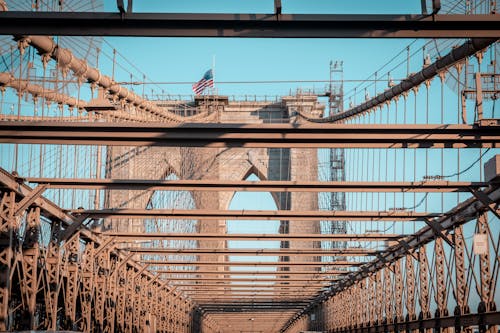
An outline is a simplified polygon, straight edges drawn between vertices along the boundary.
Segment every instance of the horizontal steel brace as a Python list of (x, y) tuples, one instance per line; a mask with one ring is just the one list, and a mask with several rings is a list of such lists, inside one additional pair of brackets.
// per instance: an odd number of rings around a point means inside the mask
[(269, 266), (273, 267), (304, 266), (322, 267), (329, 266), (355, 266), (364, 264), (364, 262), (347, 261), (343, 260), (327, 262), (315, 261), (290, 261), (270, 262), (266, 261), (256, 262), (234, 261), (221, 262), (213, 261), (178, 261), (162, 260), (164, 261), (156, 260), (138, 260), (136, 261), (145, 264), (153, 265), (176, 266)]
[(42, 35), (111, 36), (203, 37), (292, 38), (437, 38), (500, 37), (500, 20), (498, 15), (467, 15), (451, 14), (430, 16), (406, 14), (383, 15), (301, 14), (225, 14), (153, 13), (129, 13), (125, 14), (104, 12), (42, 12), (13, 11), (9, 12), (0, 12), (0, 34), (20, 35), (25, 34)]
[(342, 270), (334, 271), (271, 271), (211, 271), (191, 270), (193, 271), (185, 270), (151, 270), (151, 272), (166, 275), (225, 275), (234, 276), (238, 275), (249, 276), (259, 276), (274, 275), (278, 276), (299, 275), (310, 275), (314, 276), (325, 275), (346, 275), (357, 271), (340, 271)]
[(57, 189), (83, 189), (118, 190), (144, 190), (212, 191), (259, 191), (282, 192), (405, 192), (468, 192), (471, 188), (476, 189), (490, 186), (489, 182), (465, 182), (443, 181), (397, 182), (360, 182), (338, 181), (242, 181), (220, 180), (168, 180), (124, 179), (89, 179), (67, 178), (25, 178), (26, 182), (40, 184), (48, 184), (48, 188)]
[(222, 254), (244, 256), (288, 256), (292, 255), (297, 256), (372, 256), (381, 252), (376, 250), (368, 249), (349, 248), (345, 249), (315, 249), (307, 248), (285, 249), (235, 249), (229, 248), (223, 249), (217, 248), (194, 248), (190, 249), (154, 248), (142, 248), (134, 247), (127, 249), (131, 252), (134, 252), (148, 254), (169, 254), (188, 255), (193, 254), (214, 255), (219, 256)]
[(324, 280), (323, 282), (319, 281), (315, 283), (294, 284), (286, 282), (276, 283), (272, 282), (268, 283), (250, 284), (234, 284), (233, 281), (224, 281), (224, 280), (218, 283), (181, 283), (175, 284), (175, 287), (181, 291), (184, 287), (194, 288), (192, 287), (198, 287), (203, 288), (208, 287), (231, 288), (247, 287), (268, 288), (303, 288), (310, 288), (327, 287), (329, 283)]
[(114, 237), (117, 242), (123, 241), (130, 242), (135, 240), (170, 239), (205, 240), (207, 239), (222, 240), (306, 240), (354, 241), (363, 241), (398, 240), (407, 236), (400, 234), (380, 234), (376, 233), (354, 234), (232, 234), (210, 233), (152, 233), (112, 232), (105, 232), (100, 235)]
[(180, 285), (176, 285), (177, 290), (182, 290), (186, 289), (194, 291), (205, 291), (212, 290), (221, 291), (230, 290), (228, 291), (237, 290), (250, 290), (252, 291), (256, 289), (261, 290), (278, 290), (282, 291), (291, 290), (297, 291), (297, 287), (300, 287), (302, 289), (316, 290), (321, 289), (325, 285), (314, 285), (310, 286), (303, 284), (305, 285), (286, 286), (288, 285), (275, 285), (277, 286), (269, 285), (254, 284), (252, 285), (228, 285), (213, 284), (211, 285), (190, 285), (186, 286)]
[(294, 277), (279, 279), (281, 278), (259, 278), (255, 277), (251, 278), (232, 278), (214, 277), (210, 277), (203, 276), (199, 277), (169, 277), (168, 281), (201, 281), (199, 282), (208, 281), (216, 281), (220, 282), (223, 281), (246, 282), (309, 282), (316, 283), (319, 281), (323, 281), (327, 282), (336, 281), (336, 279), (329, 278), (325, 280), (306, 278), (298, 278)]
[(443, 214), (435, 213), (427, 213), (408, 211), (303, 211), (273, 210), (215, 210), (195, 209), (191, 210), (173, 209), (134, 209), (119, 208), (115, 209), (89, 210), (67, 210), (74, 214), (85, 214), (92, 218), (135, 218), (148, 219), (153, 218), (176, 219), (199, 220), (308, 220), (352, 220), (356, 221), (369, 220), (379, 221), (386, 220), (392, 221), (396, 220), (411, 221), (441, 217)]
[(400, 125), (320, 124), (210, 124), (206, 123), (175, 125), (160, 123), (135, 124), (125, 123), (100, 123), (37, 121), (14, 122), (8, 121), (0, 121), (0, 143), (90, 145), (113, 145), (136, 146), (208, 147), (221, 148), (229, 147), (266, 148), (479, 148), (500, 147), (500, 126), (458, 125), (439, 124), (435, 125)]

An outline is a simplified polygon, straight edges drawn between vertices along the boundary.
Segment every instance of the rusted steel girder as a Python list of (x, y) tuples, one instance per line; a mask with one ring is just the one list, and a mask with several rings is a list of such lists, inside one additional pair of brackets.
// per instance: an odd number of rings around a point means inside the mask
[[(390, 247), (370, 263), (365, 265), (357, 272), (353, 273), (346, 279), (341, 280), (333, 285), (330, 291), (325, 292), (288, 322), (283, 328), (282, 333), (302, 316), (312, 312), (315, 305), (327, 301), (329, 297), (334, 297), (358, 290), (361, 296), (355, 301), (358, 305), (366, 294), (361, 286), (372, 279), (373, 274), (386, 267), (393, 262), (397, 264), (405, 263), (406, 279), (406, 302), (407, 315), (406, 319), (397, 316), (394, 329), (391, 325), (390, 330), (396, 330), (404, 324), (407, 331), (414, 325), (421, 325), (417, 328), (423, 329), (428, 328), (425, 323), (430, 322), (436, 327), (447, 327), (454, 326), (458, 328), (468, 326), (480, 324), (484, 329), (486, 312), (490, 319), (490, 326), (500, 323), (499, 313), (495, 312), (494, 305), (490, 310), (487, 306), (480, 307), (477, 314), (473, 315), (470, 323), (459, 319), (468, 311), (463, 298), (467, 290), (464, 291), (463, 281), (457, 284), (457, 296), (462, 298), (457, 300), (458, 306), (455, 310), (456, 320), (452, 326), (449, 322), (443, 324), (441, 320), (446, 321), (445, 313), (441, 312), (432, 319), (427, 308), (428, 295), (426, 290), (429, 276), (425, 254), (424, 246), (438, 237), (433, 229), (428, 226), (421, 229), (397, 245)], [(480, 213), (479, 223), (487, 210), (487, 204), (473, 197), (461, 203), (435, 221), (446, 231), (459, 230), (461, 225), (476, 218)], [(355, 321), (355, 325), (361, 325), (366, 326), (368, 332), (375, 332), (377, 325), (373, 323), (366, 325), (366, 312), (362, 309), (357, 311), (362, 314)], [(481, 194), (487, 195), (496, 205), (500, 200), (500, 188), (492, 187)], [(457, 281), (463, 279), (463, 273), (458, 271), (458, 266), (463, 270), (463, 259), (457, 257)], [(422, 312), (417, 320), (415, 302), (418, 294)], [(415, 286), (415, 272), (414, 263), (417, 259), (420, 284)], [(460, 232), (457, 239), (457, 252), (463, 252), (462, 245), (463, 240)], [(343, 325), (344, 329), (338, 332), (347, 332), (351, 330)], [(397, 285), (395, 291), (399, 294)], [(399, 279), (396, 273), (396, 280)], [(485, 281), (490, 279), (485, 277)]]
[(248, 276), (269, 276), (267, 275), (276, 276), (280, 276), (303, 275), (307, 276), (309, 275), (313, 277), (323, 275), (346, 275), (355, 271), (335, 270), (337, 271), (209, 271), (195, 270), (191, 271), (187, 270), (151, 270), (153, 272), (164, 275), (195, 275), (199, 274), (208, 275), (222, 275), (235, 276), (239, 275)]
[(310, 240), (351, 241), (379, 241), (398, 240), (408, 236), (403, 234), (387, 234), (371, 233), (349, 234), (231, 234), (209, 233), (144, 233), (122, 232), (111, 232), (103, 232), (101, 235), (114, 238), (116, 242), (129, 242), (135, 240), (142, 240), (163, 239), (168, 240), (172, 239), (195, 240), (213, 239), (226, 240)]
[(343, 260), (326, 262), (316, 261), (305, 261), (301, 262), (297, 261), (289, 262), (269, 262), (265, 261), (257, 262), (233, 261), (220, 262), (206, 261), (184, 261), (174, 260), (176, 261), (168, 260), (136, 260), (139, 262), (150, 265), (179, 266), (266, 266), (279, 267), (286, 266), (284, 267), (293, 266), (319, 266), (323, 267), (332, 266), (355, 266), (364, 264), (364, 262), (351, 261), (347, 261)]
[(371, 249), (357, 248), (335, 249), (321, 249), (301, 248), (289, 249), (285, 248), (279, 249), (244, 249), (228, 248), (224, 249), (218, 248), (187, 248), (183, 249), (165, 248), (141, 248), (135, 247), (128, 250), (134, 252), (148, 254), (162, 254), (166, 255), (173, 254), (184, 255), (199, 254), (219, 256), (222, 254), (244, 256), (287, 256), (291, 255), (298, 256), (373, 256), (381, 252), (379, 251)]
[[(14, 236), (17, 223), (14, 214), (23, 204), (27, 199), (31, 204), (31, 209), (37, 210), (36, 216), (43, 216), (53, 223), (51, 239), (58, 246), (49, 246), (42, 252), (45, 266), (43, 273), (45, 281), (40, 289), (36, 288), (38, 282), (33, 273), (37, 272), (36, 253), (27, 253), (33, 249), (28, 243), (24, 244), (28, 252), (18, 254), (19, 260), (23, 260), (24, 279), (22, 289), (27, 310), (26, 315), (31, 317), (27, 325), (33, 327), (33, 301), (38, 312), (46, 310), (44, 327), (57, 327), (62, 324), (74, 329), (76, 322), (74, 321), (75, 313), (70, 310), (66, 312), (69, 321), (65, 323), (52, 320), (65, 304), (73, 304), (75, 297), (80, 300), (81, 317), (77, 320), (81, 330), (87, 332), (94, 330), (105, 329), (113, 331), (112, 327), (115, 317), (114, 310), (108, 311), (119, 299), (113, 282), (117, 279), (116, 267), (123, 262), (141, 281), (141, 285), (148, 285), (150, 290), (171, 288), (162, 281), (157, 280), (153, 274), (114, 247), (110, 240), (105, 241), (89, 230), (83, 229), (76, 235), (79, 239), (70, 238), (69, 242), (75, 241), (72, 250), (65, 248), (68, 253), (61, 257), (59, 244), (65, 247), (68, 243), (59, 240), (59, 223), (67, 227), (79, 219), (64, 212), (54, 204), (40, 196), (35, 196), (36, 192), (27, 186), (19, 183), (13, 176), (0, 169), (0, 180), (2, 192), (10, 195), (2, 195), (0, 223), (0, 235), (9, 250), (0, 252), (0, 261), (4, 274), (6, 265), (11, 265), (13, 248), (8, 244), (19, 237), (8, 237), (10, 231)], [(8, 329), (7, 322), (9, 294), (9, 278), (4, 276), (7, 285), (0, 288), (0, 325)], [(77, 284), (79, 278), (81, 289), (62, 294), (68, 298), (60, 301), (59, 289), (66, 279), (66, 286)], [(177, 316), (178, 326), (184, 328), (188, 327), (189, 315), (182, 310)], [(82, 269), (78, 272), (61, 272), (60, 266), (75, 265), (75, 259)], [(148, 294), (142, 294), (138, 310), (144, 312), (150, 305), (146, 304), (150, 299), (146, 300)], [(38, 243), (36, 221), (34, 217), (34, 227), (26, 230), (28, 236), (34, 231), (33, 237), (26, 237), (26, 241), (32, 238)], [(173, 292), (170, 300), (190, 305), (182, 295)], [(40, 303), (34, 296), (35, 290), (45, 294), (44, 302)], [(84, 252), (80, 247), (82, 239), (86, 244)], [(131, 293), (135, 300), (138, 296), (135, 288)], [(93, 312), (97, 321), (91, 319)], [(75, 257), (73, 250), (80, 254)], [(111, 276), (111, 280), (101, 279)], [(4, 226), (9, 232), (5, 235)], [(139, 330), (141, 323), (134, 329)], [(123, 324), (121, 317), (117, 316), (122, 321), (117, 324)], [(17, 326), (25, 324), (17, 322)], [(16, 199), (21, 199), (17, 205)], [(12, 272), (7, 271), (7, 276)], [(42, 310), (38, 310), (38, 304)]]
[(339, 181), (260, 181), (216, 180), (199, 179), (193, 180), (158, 180), (136, 179), (92, 179), (70, 178), (30, 178), (21, 179), (30, 183), (47, 184), (47, 188), (58, 189), (69, 189), (144, 190), (213, 191), (246, 191), (293, 192), (419, 192), (469, 192), (471, 187), (475, 189), (487, 187), (492, 183), (486, 182), (425, 181), (407, 182), (361, 182)]
[(93, 123), (73, 122), (70, 127), (67, 122), (41, 121), (29, 122), (31, 121), (20, 122), (0, 121), (0, 143), (65, 144), (147, 146), (181, 146), (223, 148), (227, 147), (264, 148), (477, 148), (500, 147), (500, 125), (483, 122), (475, 125), (448, 125), (444, 124), (430, 125), (392, 125), (312, 124), (186, 124), (181, 126), (162, 123), (135, 124), (125, 123)]
[[(299, 211), (277, 210), (218, 210), (196, 209), (191, 210), (175, 209), (124, 209), (78, 210), (67, 210), (73, 214), (79, 214), (86, 215), (90, 218), (141, 218), (145, 219), (156, 218), (181, 219), (225, 220), (282, 220), (347, 220), (360, 221), (373, 220), (381, 221), (385, 220), (392, 221), (398, 220), (407, 221), (415, 221), (432, 218), (437, 218), (443, 215), (439, 213), (431, 213), (408, 211)], [(315, 237), (321, 237), (324, 235), (316, 235)], [(294, 235), (287, 235), (291, 237)]]
[(83, 36), (152, 36), (175, 37), (214, 37), (283, 38), (435, 38), (496, 37), (500, 35), (498, 15), (419, 15), (405, 14), (383, 15), (337, 14), (247, 14), (243, 13), (227, 14), (214, 14), (202, 13), (198, 14), (180, 13), (128, 13), (124, 15), (117, 13), (93, 12), (13, 12), (0, 12), (0, 34), (70, 35)]

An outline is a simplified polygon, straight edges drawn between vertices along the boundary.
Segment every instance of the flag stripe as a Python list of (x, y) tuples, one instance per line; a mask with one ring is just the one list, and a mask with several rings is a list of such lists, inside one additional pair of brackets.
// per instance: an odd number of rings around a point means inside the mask
[(193, 92), (197, 95), (201, 94), (204, 90), (205, 88), (209, 87), (213, 87), (214, 81), (213, 83), (213, 78), (212, 71), (208, 70), (204, 75), (201, 80), (200, 80), (196, 83), (192, 85), (192, 88)]

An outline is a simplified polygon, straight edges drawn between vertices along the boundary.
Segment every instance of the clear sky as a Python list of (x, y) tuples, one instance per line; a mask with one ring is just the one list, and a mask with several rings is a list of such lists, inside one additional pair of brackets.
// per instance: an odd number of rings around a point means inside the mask
[[(149, 80), (174, 82), (199, 80), (205, 71), (212, 66), (214, 56), (216, 82), (225, 81), (294, 80), (327, 80), (329, 76), (329, 60), (343, 60), (345, 72), (350, 78), (364, 78), (370, 74), (408, 44), (408, 40), (387, 40), (305, 39), (247, 39), (227, 38), (223, 39), (211, 38), (123, 38), (113, 37), (106, 40), (144, 72)], [(282, 0), (283, 13), (387, 13), (418, 13), (420, 9), (420, 1), (383, 0), (379, 1), (366, 0), (340, 1)], [(230, 13), (273, 13), (273, 0), (246, 1), (216, 0), (170, 1), (136, 0), (133, 7), (134, 12), (207, 12)], [(235, 95), (283, 95), (300, 87), (311, 87), (312, 83), (304, 84), (217, 84), (219, 94)], [(151, 88), (177, 94), (191, 94), (190, 84), (177, 85), (147, 86), (145, 90), (148, 94)], [(105, 11), (116, 11), (116, 1), (105, 0)], [(315, 88), (324, 88), (325, 83), (315, 83)], [(130, 80), (128, 74), (123, 74), (120, 80)], [(109, 53), (109, 46), (104, 45), (102, 50)], [(141, 91), (143, 87), (136, 87), (136, 91)]]

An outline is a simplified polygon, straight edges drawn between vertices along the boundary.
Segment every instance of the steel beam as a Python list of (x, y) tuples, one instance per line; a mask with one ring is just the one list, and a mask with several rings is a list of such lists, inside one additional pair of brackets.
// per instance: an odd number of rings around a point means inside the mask
[(358, 271), (347, 271), (343, 270), (331, 271), (268, 271), (216, 271), (208, 270), (204, 271), (200, 270), (191, 270), (193, 271), (185, 270), (152, 270), (150, 271), (157, 274), (168, 275), (227, 275), (234, 276), (238, 275), (251, 276), (264, 276), (268, 275), (275, 276), (303, 275), (310, 275), (314, 276), (325, 275), (345, 275), (356, 272)]
[(500, 124), (480, 125), (456, 125), (444, 124), (432, 125), (424, 124), (412, 125), (310, 124), (193, 124), (176, 125), (160, 123), (135, 124), (125, 123), (99, 123), (39, 121), (13, 122), (9, 121), (0, 121), (0, 143), (90, 145), (159, 146), (186, 147), (245, 148), (479, 148), (500, 147)]
[(188, 285), (190, 286), (175, 285), (178, 290), (202, 291), (221, 290), (234, 291), (232, 290), (238, 291), (242, 290), (246, 291), (250, 290), (254, 291), (255, 289), (262, 290), (293, 290), (296, 292), (298, 287), (301, 289), (316, 290), (323, 289), (324, 285), (315, 285), (311, 286), (305, 285), (297, 285), (293, 286), (281, 285), (277, 286), (267, 285), (255, 285), (257, 284), (249, 285), (227, 285), (214, 284), (210, 285)]
[(285, 278), (260, 278), (256, 277), (250, 278), (235, 278), (209, 277), (205, 277), (169, 277), (168, 281), (201, 281), (199, 282), (208, 281), (215, 281), (222, 282), (220, 281), (233, 282), (293, 282), (310, 282), (314, 283), (320, 281), (330, 282), (333, 281), (337, 281), (338, 279), (329, 278), (326, 280), (306, 278), (299, 278), (295, 277)]
[(364, 262), (358, 262), (341, 260), (328, 262), (306, 261), (298, 262), (300, 261), (287, 262), (283, 261), (277, 262), (269, 262), (265, 261), (257, 262), (231, 261), (222, 262), (204, 261), (177, 261), (163, 260), (165, 261), (157, 260), (135, 260), (143, 264), (153, 265), (176, 266), (241, 266), (239, 267), (249, 266), (253, 267), (258, 266), (284, 267), (299, 266), (325, 267), (328, 266), (358, 266), (364, 264)]
[(279, 192), (405, 192), (467, 192), (471, 189), (477, 189), (490, 186), (489, 182), (426, 181), (410, 182), (360, 182), (338, 181), (242, 181), (197, 179), (199, 180), (157, 180), (135, 179), (91, 179), (69, 178), (29, 178), (22, 179), (26, 182), (40, 184), (47, 184), (47, 188), (53, 189), (108, 190), (139, 190), (198, 191), (246, 191)]
[(235, 285), (232, 283), (222, 285), (218, 284), (205, 284), (193, 285), (195, 284), (188, 285), (176, 284), (175, 286), (179, 291), (190, 290), (238, 290), (238, 288), (263, 290), (291, 290), (295, 291), (303, 289), (319, 291), (324, 291), (329, 288), (329, 284), (326, 280), (325, 283), (318, 284), (296, 283), (291, 284), (290, 286), (286, 285), (277, 285), (277, 286), (262, 284), (247, 284)]
[(329, 220), (378, 221), (393, 221), (397, 220), (406, 221), (416, 221), (425, 219), (442, 217), (442, 214), (407, 211), (300, 211), (276, 210), (217, 210), (195, 209), (191, 210), (173, 209), (136, 209), (118, 208), (116, 209), (88, 210), (67, 210), (73, 214), (87, 215), (91, 218), (125, 218), (148, 219), (154, 218), (196, 220), (303, 220)]
[(110, 36), (203, 37), (291, 38), (433, 38), (498, 37), (500, 33), (498, 15), (429, 15), (396, 14), (392, 15), (326, 14), (256, 14), (237, 13), (233, 14), (147, 13), (129, 13), (125, 14), (104, 12), (42, 12), (12, 11), (10, 12), (0, 12), (0, 34), (19, 35), (23, 34), (44, 35)]
[(321, 249), (307, 248), (285, 249), (231, 249), (209, 248), (205, 249), (195, 248), (190, 249), (156, 248), (142, 248), (134, 247), (127, 250), (134, 253), (168, 255), (200, 255), (198, 254), (220, 256), (221, 254), (239, 256), (323, 256), (374, 256), (382, 251), (377, 250), (360, 248), (334, 249)]
[(374, 233), (352, 234), (231, 234), (209, 233), (159, 233), (105, 232), (100, 235), (114, 238), (114, 242), (129, 242), (137, 240), (151, 240), (155, 239), (168, 240), (205, 240), (209, 239), (224, 240), (265, 240), (279, 240), (283, 241), (288, 240), (318, 240), (341, 241), (379, 241), (398, 240), (408, 236), (400, 234), (382, 234)]

